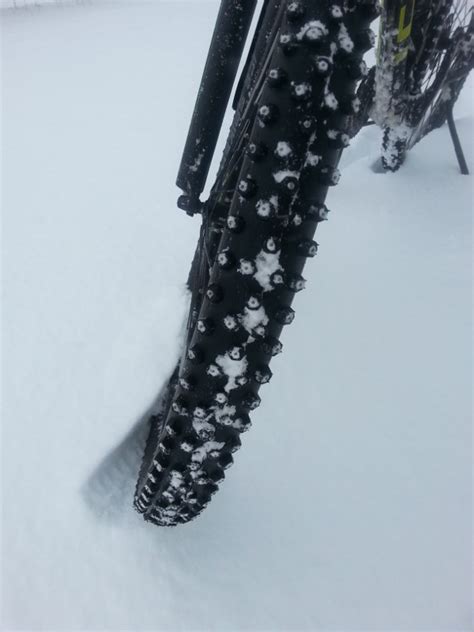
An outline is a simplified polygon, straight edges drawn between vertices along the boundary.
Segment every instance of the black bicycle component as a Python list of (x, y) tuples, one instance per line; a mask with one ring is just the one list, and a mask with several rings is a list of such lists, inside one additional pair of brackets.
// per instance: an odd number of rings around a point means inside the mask
[(239, 103), (245, 104), (245, 98), (241, 100), (243, 89), (247, 79), (258, 75), (258, 69), (265, 61), (265, 51), (269, 42), (274, 41), (274, 33), (280, 22), (278, 16), (283, 7), (281, 0), (265, 0), (259, 18), (258, 22), (246, 61), (235, 93), (232, 106), (235, 111)]
[(255, 8), (257, 0), (222, 0), (199, 90), (176, 182), (185, 195), (181, 198), (180, 207), (190, 214), (200, 210), (199, 197), (204, 187), (224, 117)]
[[(358, 108), (355, 73), (346, 71), (359, 65), (370, 37), (366, 31), (374, 15), (375, 0), (321, 0), (317, 2), (282, 2), (279, 21), (273, 25), (274, 40), (263, 34), (264, 42), (257, 40), (253, 49), (269, 51), (264, 63), (253, 61), (246, 68), (252, 100), (243, 88), (232, 130), (233, 136), (210, 200), (204, 204), (201, 237), (190, 280), (193, 294), (202, 298), (192, 304), (187, 339), (167, 415), (163, 415), (160, 429), (151, 433), (135, 496), (135, 507), (152, 523), (168, 526), (186, 522), (197, 516), (209, 502), (241, 442), (240, 435), (250, 427), (249, 413), (260, 404), (259, 390), (272, 376), (268, 363), (281, 349), (279, 335), (294, 320), (293, 298), (304, 286), (303, 269), (307, 258), (315, 256), (318, 246), (313, 238), (318, 224), (328, 216), (324, 202), (328, 189), (339, 181), (337, 166), (343, 147), (347, 145), (347, 120)], [(227, 200), (216, 210), (214, 200)], [(282, 80), (275, 81), (274, 69)], [(208, 274), (201, 275), (202, 265)]]
[(456, 128), (453, 115), (453, 110), (449, 109), (447, 116), (447, 120), (450, 133), (453, 144), (461, 173), (463, 175), (469, 175), (469, 172), (461, 144)]

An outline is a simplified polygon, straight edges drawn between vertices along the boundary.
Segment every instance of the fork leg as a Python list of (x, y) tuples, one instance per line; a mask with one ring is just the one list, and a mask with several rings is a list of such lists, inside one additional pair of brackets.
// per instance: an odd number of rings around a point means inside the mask
[(192, 215), (200, 209), (199, 196), (204, 187), (233, 85), (244, 46), (256, 5), (256, 0), (221, 0), (220, 8), (198, 94), (176, 182), (185, 195), (181, 196), (178, 206)]

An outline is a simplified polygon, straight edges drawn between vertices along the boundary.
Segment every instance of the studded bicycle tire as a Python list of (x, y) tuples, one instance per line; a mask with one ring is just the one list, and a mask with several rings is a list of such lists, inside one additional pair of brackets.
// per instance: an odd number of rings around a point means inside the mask
[[(251, 425), (250, 414), (260, 403), (259, 388), (271, 378), (270, 361), (282, 349), (279, 339), (283, 327), (294, 319), (292, 304), (295, 294), (304, 288), (303, 269), (307, 258), (316, 255), (315, 229), (328, 213), (325, 203), (328, 188), (339, 181), (337, 166), (342, 149), (348, 144), (346, 124), (358, 106), (354, 88), (364, 72), (362, 57), (374, 40), (368, 27), (377, 14), (377, 0), (287, 2), (278, 34), (250, 125), (245, 151), (206, 286), (191, 288), (203, 294), (197, 323), (188, 333), (188, 342), (168, 390), (170, 399), (153, 421), (135, 493), (134, 506), (149, 522), (168, 527), (192, 520), (204, 509), (221, 483), (245, 432)], [(197, 284), (201, 275), (194, 273), (192, 283)]]

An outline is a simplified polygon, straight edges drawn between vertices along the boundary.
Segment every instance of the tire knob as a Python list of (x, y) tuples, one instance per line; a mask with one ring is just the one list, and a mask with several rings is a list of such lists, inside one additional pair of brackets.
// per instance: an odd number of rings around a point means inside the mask
[(311, 134), (316, 130), (318, 122), (315, 116), (305, 116), (298, 122), (300, 130), (305, 134), (309, 136)]
[(329, 7), (329, 11), (330, 17), (332, 21), (339, 22), (343, 19), (344, 15), (344, 8), (337, 4), (334, 4)]
[(313, 69), (316, 74), (323, 77), (327, 76), (331, 73), (333, 65), (331, 60), (329, 57), (320, 55), (315, 57), (313, 63)]
[(256, 269), (254, 264), (253, 261), (245, 259), (241, 259), (239, 263), (239, 265), (238, 272), (239, 272), (243, 275), (252, 275), (254, 274)]
[(276, 215), (277, 211), (274, 205), (271, 200), (263, 199), (259, 199), (255, 206), (257, 214), (259, 218), (264, 220), (272, 218)]
[(266, 329), (263, 324), (259, 324), (254, 328), (251, 331), (253, 337), (256, 338), (260, 338), (266, 335)]
[(353, 59), (349, 59), (346, 65), (346, 71), (349, 77), (354, 80), (358, 80), (362, 78), (367, 76), (368, 72), (367, 64), (364, 60), (360, 60), (356, 55)]
[(204, 352), (201, 346), (199, 345), (194, 345), (188, 349), (187, 356), (188, 360), (189, 360), (194, 364), (199, 364), (203, 362), (204, 358)]
[(238, 183), (237, 190), (241, 196), (247, 199), (252, 197), (256, 194), (257, 190), (257, 183), (252, 178), (248, 177), (243, 179)]
[(256, 296), (250, 296), (247, 301), (246, 304), (247, 308), (251, 310), (259, 310), (262, 304), (261, 300)]
[(308, 45), (315, 48), (319, 47), (325, 42), (328, 31), (324, 24), (315, 21), (310, 23), (308, 27), (305, 31), (303, 35), (303, 41)]
[(260, 405), (261, 401), (260, 397), (257, 394), (249, 392), (250, 393), (245, 394), (243, 398), (242, 399), (242, 406), (247, 409), (251, 410), (255, 410)]
[(327, 132), (328, 145), (333, 148), (340, 149), (348, 147), (350, 143), (350, 139), (349, 135), (344, 132), (338, 130), (329, 129)]
[[(180, 448), (186, 452), (188, 452), (192, 451), (197, 447), (198, 443), (199, 442), (197, 437), (193, 434), (186, 434), (182, 439), (182, 443), (180, 444)], [(182, 445), (185, 444), (184, 446)]]
[(167, 436), (160, 442), (159, 447), (160, 451), (165, 455), (169, 455), (174, 448), (175, 448), (177, 444), (175, 439), (171, 436)]
[(357, 32), (353, 37), (355, 45), (360, 52), (365, 52), (372, 48), (375, 44), (376, 38), (375, 33), (371, 29), (368, 29)]
[(281, 248), (281, 243), (279, 239), (275, 237), (270, 237), (265, 240), (265, 241), (263, 245), (263, 250), (268, 253), (270, 254), (274, 254), (280, 250)]
[(262, 143), (255, 143), (251, 142), (247, 147), (246, 153), (254, 162), (258, 162), (264, 159), (268, 152), (268, 148)]
[(272, 376), (272, 372), (268, 366), (261, 366), (256, 369), (256, 370), (254, 374), (254, 378), (257, 383), (261, 384), (265, 384), (269, 382)]
[(272, 336), (267, 336), (260, 344), (260, 348), (262, 352), (272, 357), (276, 356), (281, 352), (283, 347), (281, 342), (276, 338)]
[(210, 284), (206, 291), (206, 295), (208, 299), (211, 303), (218, 303), (222, 301), (223, 297), (223, 290), (219, 285), (215, 284)]
[(245, 221), (242, 217), (233, 215), (229, 215), (227, 219), (227, 226), (230, 231), (234, 233), (240, 233), (244, 230), (245, 226)]
[(241, 446), (241, 441), (239, 437), (240, 436), (235, 435), (226, 439), (225, 447), (231, 453), (233, 453), (238, 450)]
[(273, 68), (268, 71), (267, 78), (268, 82), (271, 87), (277, 88), (281, 86), (287, 82), (288, 76), (285, 70), (281, 68)]
[(242, 347), (234, 346), (236, 347), (231, 348), (228, 353), (229, 357), (233, 360), (238, 361), (242, 360), (245, 354), (245, 349)]
[(247, 384), (248, 383), (248, 379), (246, 375), (241, 375), (236, 378), (236, 382), (239, 386), (243, 386)]
[(357, 4), (357, 9), (367, 20), (371, 21), (378, 17), (380, 13), (380, 5), (378, 0), (360, 0)]
[(318, 222), (327, 220), (327, 216), (329, 212), (328, 208), (323, 204), (311, 204), (306, 212), (305, 219), (312, 221)]
[(181, 435), (185, 427), (185, 422), (182, 418), (178, 417), (172, 417), (167, 423), (167, 427), (168, 431), (171, 431), (170, 434), (177, 435)]
[(339, 101), (339, 109), (342, 114), (349, 115), (357, 114), (360, 110), (361, 101), (356, 95), (355, 97), (351, 97), (341, 98)]
[(210, 501), (211, 496), (215, 494), (218, 490), (219, 489), (217, 484), (212, 482), (209, 482), (202, 487), (202, 494), (201, 499), (202, 497), (201, 503), (206, 503)]
[(279, 38), (279, 42), (284, 54), (289, 55), (293, 54), (298, 48), (298, 41), (295, 36), (291, 33), (282, 33)]
[(203, 335), (209, 335), (213, 333), (215, 329), (215, 323), (209, 318), (205, 318), (197, 321), (197, 323), (196, 327), (199, 333)]
[(283, 272), (281, 271), (275, 271), (270, 277), (270, 283), (272, 287), (281, 286), (284, 282), (285, 277)]
[(160, 450), (161, 446), (161, 444), (160, 444), (158, 453), (155, 460), (159, 465), (161, 469), (161, 470), (165, 469), (169, 466), (171, 461), (170, 460), (169, 456), (162, 451)]
[(183, 390), (188, 391), (193, 391), (195, 388), (196, 384), (196, 380), (193, 376), (189, 375), (189, 376), (179, 378), (179, 383), (181, 387)]
[(299, 179), (294, 176), (285, 176), (278, 184), (279, 187), (285, 191), (290, 194), (294, 194), (297, 190)]
[(217, 258), (217, 263), (221, 269), (228, 270), (235, 266), (235, 258), (230, 251), (227, 249), (218, 253)]
[(287, 325), (292, 323), (294, 319), (295, 312), (291, 307), (281, 306), (275, 313), (275, 320), (282, 325)]
[(233, 458), (231, 454), (226, 452), (223, 452), (218, 458), (219, 465), (224, 469), (226, 469), (232, 465), (233, 463)]
[(181, 415), (187, 415), (188, 413), (188, 405), (187, 401), (184, 397), (180, 395), (173, 402), (171, 407), (174, 412)]
[(222, 468), (216, 465), (213, 466), (209, 467), (206, 472), (210, 480), (215, 483), (219, 483), (221, 481), (226, 477)]
[(306, 281), (301, 275), (297, 274), (288, 274), (286, 277), (286, 281), (285, 283), (288, 288), (289, 289), (294, 292), (299, 292), (305, 288)]
[(263, 104), (258, 110), (257, 114), (260, 121), (264, 126), (269, 125), (273, 123), (277, 120), (279, 111), (277, 107), (273, 104)]
[(337, 185), (340, 179), (340, 173), (339, 169), (327, 165), (320, 168), (318, 175), (321, 183), (327, 186), (332, 186)]
[(299, 255), (307, 257), (314, 257), (317, 253), (318, 248), (318, 244), (314, 240), (306, 239), (302, 239), (296, 243), (296, 250)]
[(214, 400), (220, 405), (224, 405), (228, 400), (228, 394), (223, 391), (218, 391), (215, 395)]
[(296, 22), (300, 20), (304, 17), (305, 12), (305, 8), (302, 2), (297, 0), (293, 0), (288, 3), (286, 11), (288, 21), (292, 22)]
[(239, 328), (239, 323), (236, 317), (237, 316), (235, 316), (231, 314), (227, 314), (223, 319), (223, 324), (226, 329), (230, 331), (237, 331)]
[(242, 433), (248, 431), (251, 426), (251, 422), (250, 417), (246, 413), (242, 413), (235, 419), (232, 425), (235, 429)]
[(305, 101), (310, 99), (312, 95), (312, 87), (310, 83), (305, 81), (301, 82), (291, 82), (291, 95), (295, 100), (300, 101)]

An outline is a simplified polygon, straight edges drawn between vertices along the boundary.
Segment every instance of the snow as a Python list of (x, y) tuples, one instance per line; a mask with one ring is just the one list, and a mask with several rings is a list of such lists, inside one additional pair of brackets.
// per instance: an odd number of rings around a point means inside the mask
[(237, 379), (245, 375), (247, 368), (247, 358), (236, 359), (231, 358), (228, 354), (217, 356), (216, 363), (221, 369), (223, 374), (228, 378), (224, 388), (226, 392), (237, 388)]
[(330, 58), (318, 56), (315, 61), (315, 66), (319, 72), (323, 73), (328, 71), (330, 67), (331, 62)]
[(302, 97), (306, 96), (310, 94), (312, 90), (311, 84), (307, 82), (295, 83), (297, 82), (291, 82), (291, 87), (294, 94), (298, 97)]
[(386, 135), (386, 144), (383, 151), (383, 157), (388, 168), (391, 169), (396, 169), (399, 161), (400, 150), (399, 146), (404, 146), (413, 130), (413, 129), (405, 124), (401, 123), (389, 129)]
[(276, 146), (275, 153), (278, 157), (283, 158), (288, 157), (292, 152), (291, 144), (285, 141), (279, 141)]
[(0, 0), (0, 9), (9, 9), (32, 8), (36, 8), (40, 6), (57, 5), (57, 6), (61, 5), (74, 4), (87, 2), (90, 0)]
[(277, 170), (279, 171), (273, 173), (273, 177), (275, 181), (275, 182), (280, 183), (286, 178), (299, 178), (299, 172), (288, 169), (284, 169), (280, 170)]
[(250, 334), (261, 325), (266, 326), (269, 320), (263, 305), (257, 309), (250, 309), (245, 307), (243, 312), (241, 316), (241, 323), (244, 328)]
[(194, 162), (190, 167), (189, 165), (189, 170), (192, 172), (197, 172), (204, 156), (204, 152), (201, 152), (196, 158)]
[(201, 463), (205, 460), (208, 455), (215, 451), (219, 451), (223, 447), (224, 443), (213, 441), (208, 441), (201, 446), (195, 449), (192, 460)]
[(192, 423), (194, 430), (199, 437), (203, 439), (209, 438), (213, 438), (215, 432), (214, 427), (211, 423), (205, 420), (202, 420), (198, 418), (193, 418)]
[(328, 30), (324, 24), (318, 20), (312, 20), (312, 21), (305, 23), (299, 31), (296, 36), (297, 40), (301, 40), (305, 37), (310, 40), (314, 40), (315, 41), (320, 39), (328, 34)]
[(354, 50), (354, 44), (344, 24), (341, 24), (339, 28), (338, 41), (340, 48), (344, 50), (345, 52), (350, 53)]
[(306, 153), (305, 165), (313, 166), (313, 167), (317, 166), (321, 158), (321, 156), (315, 154), (309, 151)]
[(272, 196), (272, 199), (266, 200), (261, 199), (256, 203), (256, 207), (257, 213), (260, 217), (265, 218), (271, 217), (272, 214), (277, 211), (278, 207), (278, 200), (275, 205), (274, 200), (275, 196)]
[(240, 259), (238, 270), (241, 274), (246, 275), (253, 275), (255, 271), (255, 266), (253, 262), (249, 260), (244, 259)]
[(236, 411), (236, 407), (232, 405), (226, 405), (228, 406), (218, 407), (214, 408), (214, 413), (217, 423), (220, 423), (224, 425), (233, 425), (235, 422)]
[(272, 275), (276, 272), (282, 269), (280, 262), (280, 251), (269, 253), (263, 250), (258, 253), (256, 260), (256, 266), (257, 270), (254, 275), (254, 277), (260, 285), (264, 291), (271, 291), (273, 287), (270, 281)]
[[(147, 416), (178, 356), (187, 299), (183, 289), (200, 223), (176, 209), (174, 181), (218, 3), (118, 2), (2, 13), (3, 149), (3, 425), (2, 622), (4, 630), (323, 630), (470, 630), (470, 494), (472, 178), (460, 176), (446, 127), (413, 148), (402, 171), (384, 176), (371, 170), (379, 154), (380, 135), (375, 126), (364, 130), (342, 157), (343, 181), (329, 193), (330, 220), (318, 229), (319, 255), (306, 266), (307, 290), (295, 297), (296, 320), (283, 333), (284, 352), (272, 362), (273, 378), (261, 391), (262, 403), (223, 486), (199, 520), (173, 530), (146, 525), (130, 507)], [(471, 172), (473, 168), (471, 81), (455, 113)]]
[(331, 92), (327, 92), (324, 97), (324, 101), (327, 107), (333, 110), (337, 110), (338, 106), (338, 102), (336, 97), (335, 97), (334, 93)]

